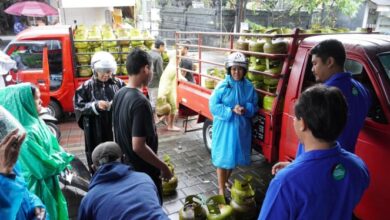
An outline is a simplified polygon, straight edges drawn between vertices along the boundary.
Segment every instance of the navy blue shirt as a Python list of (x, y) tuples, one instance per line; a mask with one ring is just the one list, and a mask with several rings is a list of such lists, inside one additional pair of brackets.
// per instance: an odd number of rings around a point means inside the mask
[(367, 168), (363, 161), (355, 155), (344, 150), (338, 145), (328, 150), (314, 150), (302, 153), (299, 157), (286, 167), (277, 173), (275, 177), (271, 182), (269, 187), (260, 213), (259, 220), (265, 219), (290, 220), (288, 219), (329, 220), (352, 219), (353, 210), (360, 200), (364, 192), (368, 188), (369, 182), (369, 173)]
[(119, 163), (110, 163), (100, 167), (92, 178), (87, 195), (83, 199), (79, 208), (78, 219), (82, 220), (87, 219), (104, 220), (113, 219), (118, 220), (122, 219), (143, 220), (169, 220), (164, 212), (160, 204), (156, 187), (154, 183), (148, 175), (133, 170), (127, 165)]
[[(342, 148), (352, 153), (355, 153), (355, 147), (358, 135), (363, 125), (371, 105), (371, 97), (369, 91), (359, 82), (353, 79), (351, 73), (338, 73), (331, 76), (323, 85), (329, 86), (333, 86), (339, 88), (342, 92), (346, 99), (348, 107), (348, 116), (346, 124), (342, 132), (337, 140)], [(304, 147), (300, 142), (297, 152), (296, 157), (297, 157), (304, 152)]]

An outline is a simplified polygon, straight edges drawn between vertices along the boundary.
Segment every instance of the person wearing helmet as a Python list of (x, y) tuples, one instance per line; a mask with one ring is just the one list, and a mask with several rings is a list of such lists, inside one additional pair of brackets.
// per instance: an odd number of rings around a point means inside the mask
[(242, 53), (236, 52), (229, 55), (225, 64), (227, 70), (227, 74), (224, 80), (217, 85), (212, 94), (209, 101), (209, 107), (213, 117), (213, 123), (212, 132), (213, 136), (211, 153), (213, 166), (217, 167), (217, 173), (219, 194), (225, 196), (225, 190), (228, 185), (228, 180), (233, 170), (237, 166), (245, 166), (250, 164), (251, 142), (251, 119), (258, 110), (258, 96), (251, 82), (244, 77), (248, 69), (248, 64), (245, 56)]
[(94, 75), (88, 80), (86, 81), (76, 90), (74, 98), (74, 105), (76, 117), (79, 126), (84, 130), (85, 142), (85, 149), (88, 166), (91, 173), (93, 173), (91, 155), (95, 147), (102, 142), (113, 141), (111, 103), (116, 92), (126, 84), (120, 79), (115, 77), (115, 73), (117, 68), (117, 64), (113, 56), (107, 52), (101, 51), (94, 54), (91, 60), (91, 67)]

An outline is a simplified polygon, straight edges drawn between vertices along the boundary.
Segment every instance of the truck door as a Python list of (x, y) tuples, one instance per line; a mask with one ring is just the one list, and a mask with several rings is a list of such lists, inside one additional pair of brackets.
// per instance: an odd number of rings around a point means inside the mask
[(32, 42), (24, 41), (20, 41), (18, 42), (13, 42), (8, 45), (5, 51), (11, 58), (17, 62), (17, 70), (11, 71), (12, 81), (7, 84), (13, 84), (25, 82), (29, 82), (35, 85), (40, 89), (42, 102), (43, 106), (47, 106), (50, 101), (50, 82), (49, 75), (48, 52), (47, 47), (45, 43), (36, 41)]
[[(381, 63), (384, 67), (385, 71), (378, 74), (373, 71), (372, 66), (368, 63), (366, 59), (362, 59), (358, 56), (354, 56), (348, 57), (345, 65), (345, 69), (352, 73), (353, 78), (361, 83), (370, 91), (372, 102), (370, 110), (365, 120), (364, 126), (361, 130), (356, 144), (355, 153), (365, 161), (370, 173), (370, 184), (368, 188), (356, 209), (355, 213), (359, 219), (380, 219), (388, 215), (388, 208), (385, 204), (390, 197), (390, 191), (388, 190), (390, 186), (390, 178), (388, 174), (388, 159), (390, 156), (389, 146), (390, 136), (389, 113), (389, 101), (386, 97), (390, 95), (389, 89), (390, 73), (389, 69), (390, 63), (390, 53), (379, 55)], [(383, 81), (379, 84), (381, 76)]]

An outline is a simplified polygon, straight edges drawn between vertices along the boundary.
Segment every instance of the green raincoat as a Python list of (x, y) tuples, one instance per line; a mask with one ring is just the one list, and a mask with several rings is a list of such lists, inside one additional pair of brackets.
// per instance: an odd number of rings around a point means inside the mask
[(23, 175), (27, 183), (29, 190), (38, 196), (45, 205), (51, 219), (61, 220), (68, 218), (67, 204), (59, 185), (58, 175), (68, 166), (73, 157), (72, 155), (65, 152), (59, 144), (55, 137), (49, 130), (43, 121), (39, 119), (31, 89), (31, 84), (27, 83), (23, 83), (14, 86), (10, 86), (0, 89), (0, 104), (10, 112), (14, 117), (20, 121), (27, 133), (26, 139), (22, 144), (18, 160), (22, 166)]
[[(170, 61), (164, 70), (161, 76), (158, 89), (158, 98), (162, 98), (166, 100), (167, 102), (171, 107), (171, 113), (169, 114), (175, 114), (177, 110), (176, 101), (177, 97), (176, 86), (177, 73), (176, 72), (176, 56), (175, 52), (171, 52), (169, 58)], [(179, 75), (180, 79), (181, 79), (185, 78), (180, 74)], [(159, 104), (166, 104), (164, 103), (156, 103)]]

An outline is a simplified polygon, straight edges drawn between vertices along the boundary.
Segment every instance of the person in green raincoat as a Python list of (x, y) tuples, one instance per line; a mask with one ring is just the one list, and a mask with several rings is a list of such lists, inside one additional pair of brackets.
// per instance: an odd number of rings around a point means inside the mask
[[(161, 99), (165, 100), (170, 106), (170, 111), (168, 116), (168, 120), (167, 131), (180, 131), (182, 130), (174, 125), (175, 117), (177, 111), (176, 100), (177, 95), (176, 88), (176, 81), (177, 77), (176, 68), (176, 64), (177, 60), (175, 51), (171, 51), (169, 55), (170, 60), (167, 66), (164, 70), (161, 76), (159, 84), (158, 91), (157, 99)], [(156, 108), (157, 108), (166, 103), (158, 103), (156, 104)], [(180, 79), (185, 80), (184, 76), (181, 74), (179, 74)]]
[(73, 155), (69, 154), (62, 149), (56, 138), (49, 130), (43, 121), (39, 118), (38, 109), (40, 109), (40, 91), (29, 83), (24, 83), (0, 89), (0, 104), (5, 108), (22, 124), (26, 131), (27, 135), (23, 144), (21, 147), (18, 159), (22, 168), (22, 174), (26, 181), (29, 190), (38, 196), (45, 205), (50, 218), (57, 220), (68, 219), (68, 213), (66, 200), (61, 191), (59, 184), (59, 175), (65, 168), (70, 167), (70, 163), (73, 159)]

